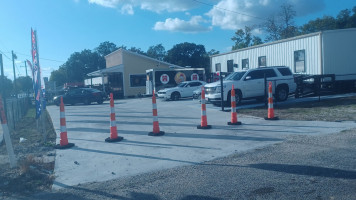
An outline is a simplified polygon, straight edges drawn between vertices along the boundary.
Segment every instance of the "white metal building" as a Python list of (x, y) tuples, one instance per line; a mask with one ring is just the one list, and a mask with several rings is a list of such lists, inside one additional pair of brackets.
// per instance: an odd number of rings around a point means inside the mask
[(212, 72), (222, 71), (223, 72), (229, 72), (245, 70), (251, 68), (274, 66), (286, 66), (290, 67), (293, 73), (300, 74), (309, 74), (313, 75), (328, 74), (337, 74), (336, 79), (341, 80), (352, 79), (356, 79), (356, 28), (346, 29), (318, 32), (264, 44), (237, 50), (231, 52), (219, 54), (211, 56), (211, 68)]

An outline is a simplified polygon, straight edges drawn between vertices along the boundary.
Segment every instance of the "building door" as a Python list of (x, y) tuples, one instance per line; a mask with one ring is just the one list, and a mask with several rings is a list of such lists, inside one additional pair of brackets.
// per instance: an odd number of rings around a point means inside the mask
[(120, 72), (116, 72), (114, 73), (110, 73), (108, 76), (108, 83), (109, 87), (108, 91), (109, 93), (113, 93), (115, 99), (116, 98), (123, 98), (124, 96), (123, 78), (123, 74)]

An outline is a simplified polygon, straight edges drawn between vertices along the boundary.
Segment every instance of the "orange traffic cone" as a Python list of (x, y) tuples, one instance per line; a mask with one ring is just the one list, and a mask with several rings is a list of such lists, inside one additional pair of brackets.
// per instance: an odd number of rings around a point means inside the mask
[(202, 87), (201, 98), (201, 125), (199, 125), (198, 124), (197, 129), (208, 129), (212, 128), (211, 125), (208, 125), (207, 122), (206, 108), (205, 97), (205, 92), (204, 87)]
[(156, 98), (154, 90), (153, 89), (152, 100), (152, 104), (153, 110), (152, 108), (153, 114), (153, 132), (149, 132), (148, 136), (161, 136), (165, 134), (165, 132), (164, 131), (160, 131), (158, 119), (157, 114), (157, 109)]
[(279, 118), (274, 116), (273, 100), (272, 87), (272, 82), (269, 82), (268, 97), (268, 117), (265, 117), (265, 120), (279, 120)]
[(116, 121), (115, 116), (115, 111), (114, 104), (113, 93), (110, 93), (110, 107), (111, 111), (110, 116), (110, 137), (106, 138), (105, 141), (106, 142), (118, 142), (124, 139), (122, 138), (124, 137), (119, 137), (117, 131)]
[(54, 147), (57, 149), (64, 149), (73, 147), (76, 144), (72, 143), (68, 143), (67, 132), (66, 125), (65, 112), (63, 100), (63, 97), (61, 97), (60, 108), (60, 140), (60, 144), (58, 144)]
[(241, 122), (238, 122), (237, 119), (236, 105), (235, 94), (234, 85), (232, 85), (231, 94), (231, 122), (226, 123), (229, 125), (241, 125)]

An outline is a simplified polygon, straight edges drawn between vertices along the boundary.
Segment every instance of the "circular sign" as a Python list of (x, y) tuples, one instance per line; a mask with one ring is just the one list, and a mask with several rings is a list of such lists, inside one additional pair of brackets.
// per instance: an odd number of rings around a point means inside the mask
[(193, 73), (191, 76), (191, 81), (198, 81), (199, 79), (199, 75), (197, 73)]
[(184, 73), (180, 72), (178, 72), (175, 76), (175, 82), (178, 84), (184, 81), (186, 81), (186, 77)]
[(160, 79), (161, 83), (166, 84), (169, 82), (169, 76), (166, 74), (162, 74), (160, 77)]

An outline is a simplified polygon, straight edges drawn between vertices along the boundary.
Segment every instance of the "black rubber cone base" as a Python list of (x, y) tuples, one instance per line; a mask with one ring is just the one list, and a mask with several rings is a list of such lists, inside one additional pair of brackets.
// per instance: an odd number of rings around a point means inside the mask
[(55, 149), (65, 149), (70, 148), (76, 145), (73, 143), (69, 143), (66, 145), (60, 146), (62, 145), (58, 144), (55, 146)]
[(111, 139), (110, 137), (109, 137), (105, 139), (105, 142), (111, 143), (116, 142), (122, 141), (124, 138), (119, 136), (116, 138)]
[(166, 133), (163, 131), (159, 131), (159, 133), (155, 133), (151, 132), (148, 133), (148, 136), (162, 136)]
[(243, 123), (239, 122), (233, 123), (231, 122), (227, 122), (227, 125), (241, 125)]
[(279, 117), (275, 117), (271, 118), (266, 117), (263, 119), (268, 120), (279, 120)]
[(210, 129), (213, 127), (211, 125), (203, 126), (199, 125), (198, 124), (197, 129)]

